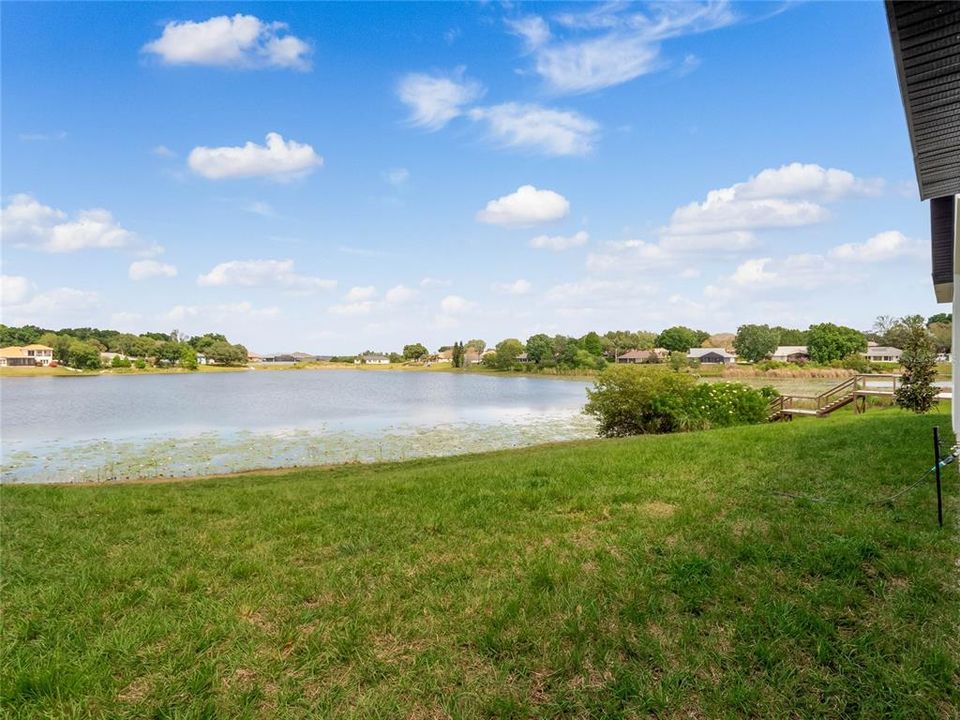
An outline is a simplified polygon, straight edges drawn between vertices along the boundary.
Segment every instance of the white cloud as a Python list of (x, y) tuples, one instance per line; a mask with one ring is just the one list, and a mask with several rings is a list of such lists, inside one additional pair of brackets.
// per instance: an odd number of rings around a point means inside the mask
[(624, 83), (641, 76), (670, 66), (672, 62), (662, 57), (661, 44), (666, 39), (719, 28), (737, 20), (725, 1), (693, 4), (660, 3), (635, 12), (634, 5), (615, 3), (597, 5), (586, 11), (555, 15), (552, 20), (565, 31), (561, 34), (552, 33), (545, 19), (536, 15), (508, 21), (509, 30), (523, 38), (526, 50), (533, 54), (535, 70), (556, 93), (584, 93)]
[(442, 312), (448, 315), (457, 315), (471, 310), (476, 307), (476, 303), (469, 301), (461, 296), (455, 295), (448, 295), (441, 300), (440, 305)]
[(91, 209), (78, 212), (74, 219), (69, 219), (65, 212), (41, 204), (28, 194), (17, 194), (12, 196), (8, 204), (0, 213), (0, 232), (5, 242), (11, 242), (15, 247), (32, 248), (51, 253), (71, 252), (91, 248), (118, 248), (130, 245), (135, 239), (135, 235), (118, 224), (110, 212), (104, 209)]
[(173, 157), (176, 153), (166, 146), (161, 144), (156, 146), (152, 148), (151, 153), (159, 157)]
[(382, 176), (385, 182), (395, 187), (400, 187), (404, 185), (408, 182), (410, 175), (409, 171), (405, 168), (392, 168), (383, 172)]
[(495, 283), (491, 286), (494, 291), (498, 293), (512, 295), (524, 295), (530, 293), (532, 286), (530, 282), (522, 278), (511, 282), (501, 282)]
[(22, 303), (30, 293), (32, 288), (30, 281), (26, 277), (7, 275), (0, 275), (0, 305), (16, 305)]
[(90, 312), (100, 305), (99, 293), (66, 287), (57, 288), (43, 292), (34, 292), (33, 285), (25, 278), (18, 276), (3, 276), (2, 289), (3, 301), (0, 305), (0, 314), (4, 323), (14, 325), (33, 324), (42, 325), (64, 325), (74, 321), (87, 321)]
[(463, 68), (459, 68), (451, 75), (447, 76), (412, 73), (403, 77), (397, 87), (397, 96), (409, 108), (410, 114), (409, 120), (411, 124), (432, 131), (438, 130), (463, 113), (464, 108), (483, 96), (484, 89), (480, 83), (463, 78)]
[(438, 287), (448, 287), (452, 285), (452, 281), (448, 279), (443, 279), (431, 277), (424, 277), (420, 282), (420, 286), (424, 289)]
[(584, 245), (589, 241), (589, 234), (585, 231), (579, 231), (571, 236), (564, 236), (560, 235), (552, 236), (544, 234), (532, 238), (530, 242), (531, 247), (539, 249), (547, 249), (557, 252)]
[(555, 156), (588, 154), (593, 148), (599, 128), (596, 122), (576, 112), (543, 107), (538, 105), (509, 102), (493, 106), (473, 108), (469, 113), (470, 119), (487, 123), (488, 134), (493, 141), (502, 146), (509, 147), (528, 148)]
[(328, 311), (332, 314), (344, 316), (368, 315), (376, 306), (376, 302), (369, 300), (363, 301), (350, 302), (342, 304), (337, 304), (329, 307)]
[(548, 24), (542, 17), (533, 15), (514, 19), (508, 19), (506, 23), (511, 32), (523, 38), (528, 49), (533, 50), (542, 46), (551, 38), (551, 32)]
[(62, 130), (50, 133), (42, 132), (35, 132), (21, 133), (19, 137), (21, 141), (28, 142), (63, 141), (67, 136), (67, 132)]
[(276, 307), (257, 308), (248, 301), (235, 303), (208, 305), (176, 305), (164, 315), (165, 319), (177, 322), (194, 318), (199, 318), (207, 322), (217, 322), (254, 319), (274, 318), (280, 316), (280, 310)]
[(372, 298), (376, 296), (376, 288), (373, 286), (355, 286), (348, 291), (345, 298), (348, 302), (353, 302), (373, 299)]
[(130, 279), (135, 280), (142, 280), (157, 277), (175, 277), (177, 274), (177, 269), (174, 265), (152, 260), (140, 260), (132, 263), (129, 267), (128, 274)]
[(217, 264), (208, 274), (198, 276), (198, 284), (204, 286), (276, 287), (297, 291), (305, 291), (328, 290), (336, 287), (336, 281), (322, 278), (297, 274), (294, 269), (294, 260), (236, 260)]
[(265, 22), (254, 16), (237, 14), (232, 17), (224, 16), (214, 17), (202, 22), (184, 21), (173, 21), (166, 24), (160, 37), (144, 46), (142, 51), (158, 56), (163, 63), (170, 65), (196, 65), (256, 68), (274, 67), (306, 70), (310, 68), (309, 56), (311, 50), (309, 44), (294, 35), (285, 34), (286, 24), (278, 22)]
[(401, 304), (410, 301), (418, 294), (416, 290), (412, 289), (400, 284), (388, 290), (385, 294), (385, 299), (388, 304)]
[(839, 282), (851, 282), (859, 279), (835, 267), (821, 254), (795, 254), (782, 259), (775, 259), (768, 257), (748, 259), (739, 264), (731, 275), (721, 279), (719, 283), (707, 286), (704, 290), (704, 295), (711, 299), (730, 300), (739, 298), (746, 294), (766, 294), (780, 292), (810, 291)]
[[(766, 169), (744, 182), (708, 192), (704, 202), (694, 202), (676, 209), (663, 233), (677, 244), (693, 249), (706, 246), (743, 248), (752, 243), (754, 230), (805, 226), (822, 222), (829, 217), (829, 211), (820, 204), (849, 196), (876, 194), (882, 185), (881, 181), (861, 179), (846, 171), (809, 164), (794, 163), (778, 168)], [(688, 240), (677, 240), (680, 235)]]
[(556, 192), (548, 190), (540, 190), (531, 185), (523, 185), (513, 193), (488, 202), (485, 208), (477, 213), (476, 218), (479, 222), (498, 225), (519, 227), (554, 221), (563, 218), (569, 213), (570, 205), (566, 198)]
[(272, 131), (266, 135), (266, 145), (258, 145), (249, 141), (241, 147), (195, 147), (188, 156), (188, 164), (195, 173), (209, 179), (256, 177), (268, 177), (282, 181), (303, 177), (324, 164), (323, 158), (311, 146), (291, 140), (287, 141), (278, 133)]
[(661, 271), (676, 264), (675, 256), (658, 244), (645, 242), (641, 240), (629, 240), (627, 241), (607, 244), (606, 252), (589, 254), (586, 261), (587, 269), (591, 272), (605, 272), (614, 271), (636, 273), (652, 272)]
[(243, 209), (247, 212), (265, 217), (275, 217), (276, 213), (273, 207), (269, 203), (262, 201), (254, 201), (245, 205)]
[(828, 253), (829, 257), (838, 260), (870, 263), (881, 262), (903, 257), (920, 256), (924, 248), (921, 243), (907, 237), (898, 231), (884, 231), (873, 236), (863, 243), (846, 243), (831, 249)]

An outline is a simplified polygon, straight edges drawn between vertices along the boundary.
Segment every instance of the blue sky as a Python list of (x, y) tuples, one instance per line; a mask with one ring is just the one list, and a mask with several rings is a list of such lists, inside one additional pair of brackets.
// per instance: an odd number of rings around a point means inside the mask
[(748, 321), (804, 326), (826, 320), (868, 328), (877, 315), (936, 312), (929, 281), (928, 212), (918, 197), (882, 3), (629, 5), (607, 4), (3, 3), (2, 12), (3, 323), (225, 332), (254, 350), (344, 353), (421, 341), (432, 347), (478, 336), (490, 342), (542, 332), (578, 335), (591, 329), (659, 329), (679, 322), (721, 333)]

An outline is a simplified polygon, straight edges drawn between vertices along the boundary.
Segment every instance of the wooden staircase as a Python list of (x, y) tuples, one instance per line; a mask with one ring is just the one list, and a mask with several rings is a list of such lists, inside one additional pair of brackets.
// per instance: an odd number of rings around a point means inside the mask
[(783, 395), (769, 401), (768, 420), (774, 422), (781, 420), (791, 420), (796, 416), (824, 417), (841, 408), (856, 402), (857, 413), (866, 411), (866, 396), (879, 396), (894, 397), (900, 375), (888, 374), (858, 375), (848, 379), (816, 396), (790, 395)]

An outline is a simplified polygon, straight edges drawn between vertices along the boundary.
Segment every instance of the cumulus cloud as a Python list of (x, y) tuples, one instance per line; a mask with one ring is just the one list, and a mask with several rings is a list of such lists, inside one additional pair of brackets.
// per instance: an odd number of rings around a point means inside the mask
[(376, 288), (373, 286), (355, 286), (348, 291), (345, 298), (348, 302), (352, 302), (369, 300), (376, 296)]
[(14, 305), (22, 303), (27, 297), (31, 291), (31, 283), (26, 277), (9, 275), (0, 275), (0, 304), (5, 305)]
[(152, 260), (140, 260), (132, 263), (129, 267), (128, 274), (130, 279), (135, 280), (141, 280), (158, 277), (175, 277), (177, 274), (177, 269), (174, 265)]
[(369, 314), (376, 306), (375, 302), (371, 300), (358, 301), (332, 305), (327, 310), (332, 314), (343, 316), (352, 316)]
[(201, 22), (187, 21), (174, 21), (166, 23), (160, 37), (143, 46), (143, 52), (157, 56), (165, 65), (196, 65), (247, 68), (286, 68), (304, 71), (310, 68), (310, 45), (296, 36), (286, 33), (287, 24), (279, 22), (265, 22), (254, 16), (238, 14), (231, 17), (219, 16)]
[(529, 294), (533, 287), (530, 282), (522, 278), (511, 282), (501, 282), (495, 283), (491, 286), (494, 292), (510, 295), (522, 295)]
[(91, 248), (120, 248), (132, 244), (135, 238), (134, 234), (118, 224), (110, 212), (104, 209), (92, 209), (80, 211), (71, 220), (65, 212), (42, 204), (28, 194), (15, 194), (0, 212), (0, 229), (4, 242), (8, 242), (17, 247), (35, 249), (51, 253), (71, 252)]
[(324, 161), (312, 146), (291, 140), (287, 141), (277, 132), (269, 132), (264, 146), (249, 141), (243, 146), (208, 147), (198, 146), (192, 150), (188, 158), (189, 167), (197, 174), (208, 179), (267, 177), (282, 181), (303, 177), (322, 165)]
[(559, 220), (569, 214), (570, 205), (566, 198), (552, 190), (541, 190), (531, 185), (525, 185), (520, 187), (513, 193), (488, 202), (483, 210), (477, 213), (476, 218), (479, 222), (504, 226), (522, 227)]
[(883, 186), (881, 181), (858, 178), (848, 171), (831, 168), (827, 169), (815, 164), (792, 163), (778, 168), (766, 169), (745, 181), (728, 187), (710, 191), (704, 201), (692, 203), (676, 208), (663, 234), (677, 245), (685, 245), (690, 249), (709, 247), (741, 248), (749, 246), (753, 240), (752, 232), (756, 230), (805, 226), (822, 222), (829, 217), (829, 212), (821, 203), (835, 201), (845, 197), (877, 194)]
[(413, 289), (400, 284), (389, 289), (384, 296), (387, 303), (392, 304), (401, 304), (412, 300), (418, 293)]
[(100, 305), (99, 293), (66, 287), (57, 288), (42, 292), (36, 292), (33, 283), (21, 276), (3, 275), (0, 279), (0, 290), (2, 290), (2, 303), (0, 303), (0, 314), (4, 323), (14, 325), (34, 324), (41, 325), (62, 325), (79, 320), (86, 321), (90, 312)]
[(722, 1), (693, 4), (661, 3), (642, 8), (628, 4), (610, 3), (594, 6), (583, 12), (560, 13), (552, 17), (556, 33), (543, 17), (534, 15), (508, 20), (508, 29), (523, 39), (525, 50), (532, 55), (535, 69), (553, 91), (560, 93), (585, 93), (624, 83), (646, 74), (670, 67), (674, 63), (662, 56), (661, 45), (664, 40), (723, 27), (736, 21), (736, 17), (727, 3)]
[(459, 68), (450, 75), (432, 75), (421, 73), (410, 73), (402, 78), (397, 87), (397, 96), (409, 108), (409, 123), (430, 131), (439, 130), (464, 112), (464, 108), (479, 99), (484, 93), (483, 86), (478, 82), (464, 78), (464, 68)]
[(709, 298), (721, 300), (729, 300), (741, 297), (745, 294), (767, 293), (779, 291), (809, 291), (830, 285), (839, 281), (849, 281), (853, 278), (830, 263), (822, 254), (794, 254), (778, 260), (770, 257), (748, 259), (739, 264), (731, 275), (721, 279), (719, 283), (706, 286), (703, 293)]
[(176, 322), (197, 318), (209, 322), (220, 322), (239, 319), (247, 320), (252, 319), (274, 318), (280, 315), (280, 309), (274, 306), (263, 308), (258, 308), (248, 301), (244, 301), (236, 303), (206, 305), (176, 305), (163, 316), (168, 320)]
[(486, 122), (489, 137), (500, 146), (530, 149), (555, 156), (588, 154), (593, 148), (600, 127), (596, 122), (574, 111), (553, 109), (533, 104), (523, 104), (512, 102), (488, 107), (480, 107), (470, 110), (469, 115), (472, 120)]
[(566, 236), (558, 235), (552, 236), (544, 234), (532, 238), (530, 242), (530, 246), (537, 249), (545, 249), (557, 252), (584, 245), (589, 241), (589, 234), (585, 231), (579, 231), (571, 236)]
[(218, 264), (206, 274), (199, 276), (197, 282), (202, 286), (278, 287), (287, 290), (306, 292), (336, 288), (336, 281), (317, 277), (302, 275), (295, 272), (293, 260), (270, 260), (234, 260)]
[(837, 260), (869, 263), (882, 262), (904, 257), (916, 257), (921, 255), (923, 251), (923, 245), (918, 241), (909, 238), (898, 231), (884, 231), (873, 236), (863, 243), (846, 243), (831, 249), (828, 254), (829, 257)]
[(440, 305), (442, 312), (448, 315), (457, 315), (471, 310), (476, 307), (476, 303), (470, 301), (458, 295), (448, 295), (441, 300)]
[(676, 264), (677, 260), (675, 256), (659, 244), (646, 242), (641, 240), (628, 240), (623, 242), (607, 243), (605, 252), (590, 253), (587, 258), (587, 269), (592, 272), (604, 272), (615, 271), (637, 273), (661, 271)]

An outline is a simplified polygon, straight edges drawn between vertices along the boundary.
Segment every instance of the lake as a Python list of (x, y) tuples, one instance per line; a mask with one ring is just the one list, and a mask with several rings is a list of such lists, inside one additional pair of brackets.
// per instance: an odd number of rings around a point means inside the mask
[(581, 413), (588, 381), (425, 372), (373, 372), (344, 369), (323, 371), (257, 371), (191, 374), (12, 378), (0, 378), (0, 462), (3, 482), (105, 481), (146, 477), (200, 475), (258, 469), (359, 461), (391, 460), (489, 450), (595, 436), (595, 423)]

